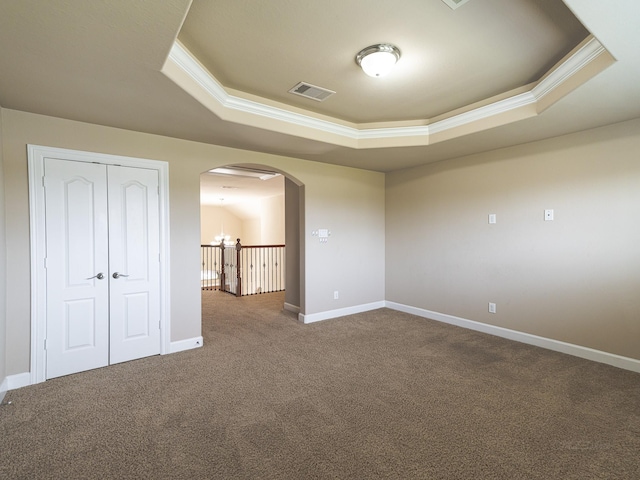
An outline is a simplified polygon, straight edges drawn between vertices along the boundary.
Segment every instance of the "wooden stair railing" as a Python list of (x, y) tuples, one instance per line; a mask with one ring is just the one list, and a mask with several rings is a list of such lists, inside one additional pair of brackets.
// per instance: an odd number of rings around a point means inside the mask
[(250, 295), (283, 291), (285, 287), (285, 245), (257, 245), (243, 246), (239, 238), (234, 246), (225, 245), (222, 241), (220, 245), (201, 245), (202, 277), (202, 290), (220, 290), (238, 296)]

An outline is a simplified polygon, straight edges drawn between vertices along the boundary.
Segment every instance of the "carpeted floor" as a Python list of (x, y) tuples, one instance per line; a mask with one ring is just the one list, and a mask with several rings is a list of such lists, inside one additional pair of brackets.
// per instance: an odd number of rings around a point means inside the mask
[(298, 324), (294, 315), (282, 311), (283, 294), (268, 294), (238, 299), (219, 292), (203, 292), (203, 348), (170, 355), (153, 357), (53, 380), (9, 392), (4, 400), (13, 403), (0, 407), (0, 479), (510, 479), (640, 479), (640, 375), (588, 361), (384, 309), (308, 325)]

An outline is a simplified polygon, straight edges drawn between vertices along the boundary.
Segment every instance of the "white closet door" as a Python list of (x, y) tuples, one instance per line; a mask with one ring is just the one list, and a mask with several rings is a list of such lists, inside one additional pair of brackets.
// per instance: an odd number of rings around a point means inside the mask
[(158, 172), (153, 170), (45, 158), (46, 256), (47, 324), (46, 343), (46, 378), (52, 378), (160, 353), (160, 285)]
[(160, 353), (160, 339), (159, 216), (158, 173), (154, 170), (115, 166), (108, 166), (110, 281), (111, 288), (110, 299), (110, 364), (117, 363)]
[(102, 165), (45, 158), (46, 234), (46, 301), (47, 322), (46, 345), (46, 378), (52, 378), (108, 365), (109, 333), (109, 282), (106, 166)]

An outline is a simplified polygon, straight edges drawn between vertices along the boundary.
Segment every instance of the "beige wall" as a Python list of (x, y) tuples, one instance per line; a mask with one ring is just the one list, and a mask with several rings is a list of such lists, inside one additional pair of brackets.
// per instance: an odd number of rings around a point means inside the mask
[[(384, 259), (384, 227), (384, 174), (351, 169), (340, 171), (326, 170), (322, 164), (311, 162), (304, 177), (297, 177), (304, 182), (304, 204), (305, 226), (304, 234), (305, 282), (306, 297), (300, 300), (306, 307), (306, 313), (313, 313), (376, 302), (384, 299)], [(311, 236), (311, 232), (326, 228), (332, 233), (327, 243), (320, 243), (318, 238)], [(339, 300), (333, 300), (333, 291), (339, 291)]]
[(3, 382), (7, 374), (6, 367), (6, 280), (7, 276), (6, 263), (6, 247), (5, 224), (5, 206), (4, 183), (3, 148), (2, 138), (3, 126), (3, 110), (0, 106), (0, 400), (4, 393)]
[(243, 221), (243, 227), (241, 239), (242, 244), (247, 245), (257, 245), (261, 244), (261, 219), (248, 219)]
[(285, 201), (284, 194), (261, 199), (261, 214), (260, 218), (261, 228), (261, 245), (279, 245), (285, 243)]
[(220, 234), (221, 228), (225, 229), (224, 233), (230, 235), (230, 239), (235, 243), (238, 237), (243, 245), (269, 245), (285, 243), (284, 206), (284, 194), (259, 200), (260, 217), (245, 219), (236, 216), (230, 208), (205, 204), (201, 208), (201, 243), (208, 245), (213, 241), (215, 236)]
[[(305, 211), (301, 213), (307, 222), (301, 242), (305, 257), (302, 303), (309, 314), (384, 300), (384, 184), (384, 174), (277, 156), (244, 151), (54, 118), (11, 110), (3, 110), (4, 167), (7, 209), (6, 214), (7, 270), (12, 272), (12, 280), (7, 286), (6, 358), (8, 375), (29, 372), (30, 324), (29, 234), (27, 158), (26, 144), (32, 144), (168, 161), (170, 186), (171, 302), (172, 328), (170, 334), (171, 342), (196, 337), (201, 333), (200, 266), (200, 173), (220, 165), (247, 164), (265, 165), (286, 172), (306, 186)], [(334, 231), (330, 243), (321, 245), (311, 237), (311, 229), (325, 227)], [(341, 300), (334, 301), (331, 292), (341, 289)]]
[[(588, 347), (640, 360), (640, 183), (640, 119), (616, 125), (516, 147), (476, 155), (390, 174), (386, 177), (386, 300)], [(554, 209), (555, 221), (543, 221), (544, 209)], [(497, 303), (497, 314), (488, 314), (487, 302)], [(488, 225), (489, 213), (497, 214), (497, 224)]]
[(301, 308), (300, 297), (301, 286), (300, 283), (301, 274), (300, 269), (300, 238), (301, 234), (300, 215), (300, 204), (301, 188), (290, 179), (285, 178), (285, 232), (286, 260), (285, 283), (286, 287), (285, 294), (285, 302), (291, 306)]
[(219, 235), (223, 228), (225, 235), (230, 235), (230, 240), (235, 243), (238, 237), (242, 238), (244, 229), (242, 220), (226, 209), (227, 208), (211, 205), (202, 205), (200, 210), (201, 214), (201, 244), (208, 245), (214, 241), (215, 236)]

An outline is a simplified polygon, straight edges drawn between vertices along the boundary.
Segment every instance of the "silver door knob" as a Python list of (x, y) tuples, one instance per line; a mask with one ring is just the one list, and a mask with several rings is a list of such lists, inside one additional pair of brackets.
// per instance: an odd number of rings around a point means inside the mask
[(117, 279), (121, 277), (128, 277), (130, 276), (126, 274), (122, 274), (118, 272), (114, 272), (112, 276), (115, 279)]
[(102, 274), (101, 272), (96, 275), (95, 275), (92, 277), (87, 278), (87, 280), (91, 279), (96, 278), (100, 280), (104, 278), (103, 272)]

